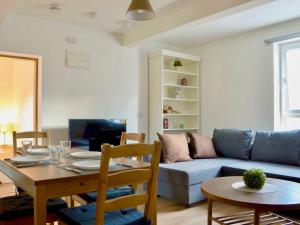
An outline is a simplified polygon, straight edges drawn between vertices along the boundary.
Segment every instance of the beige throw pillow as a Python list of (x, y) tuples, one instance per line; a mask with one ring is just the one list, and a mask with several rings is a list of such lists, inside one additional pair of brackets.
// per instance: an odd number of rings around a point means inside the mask
[(188, 132), (187, 134), (190, 139), (190, 144), (193, 158), (212, 158), (217, 157), (211, 138), (201, 134), (193, 133)]
[(166, 163), (171, 163), (179, 161), (185, 161), (192, 160), (190, 156), (189, 155), (189, 150), (187, 140), (185, 134), (160, 134), (158, 133), (159, 140), (161, 141), (162, 145), (163, 161)]

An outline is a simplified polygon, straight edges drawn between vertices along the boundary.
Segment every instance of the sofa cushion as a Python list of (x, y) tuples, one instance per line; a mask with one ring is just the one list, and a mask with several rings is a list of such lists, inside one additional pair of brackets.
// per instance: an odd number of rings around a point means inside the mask
[(245, 130), (231, 129), (214, 129), (213, 137), (212, 139), (216, 152), (219, 156), (246, 160), (250, 158), (251, 143), (252, 141), (253, 136), (253, 132), (249, 129)]
[(187, 139), (185, 135), (186, 134), (158, 134), (159, 139), (162, 143), (162, 144), (163, 161), (167, 163), (171, 163), (179, 161), (187, 161), (191, 160), (190, 154), (189, 151)]
[(213, 158), (217, 157), (211, 138), (201, 134), (195, 133), (187, 132), (187, 135), (190, 139), (190, 147), (192, 158), (196, 159), (199, 158)]
[(219, 158), (203, 159), (196, 159), (192, 161), (181, 162), (171, 163), (170, 164), (160, 163), (159, 168), (159, 173), (158, 180), (167, 182), (179, 185), (189, 185), (198, 184), (208, 179), (214, 178), (219, 176), (221, 171), (221, 166), (228, 165), (233, 163), (240, 162), (241, 160), (225, 158), (217, 157)]
[(253, 168), (259, 168), (264, 170), (268, 177), (281, 179), (288, 180), (300, 183), (300, 167), (298, 166), (287, 165), (271, 163), (254, 161), (243, 161), (245, 162), (233, 163), (235, 164), (225, 165), (222, 169), (222, 175), (225, 176), (235, 176), (242, 175), (244, 171)]
[(252, 160), (256, 161), (260, 161), (276, 163), (291, 165), (296, 165), (300, 166), (300, 130), (296, 130), (292, 131), (282, 131), (278, 132), (260, 131), (256, 132), (256, 136), (253, 145), (251, 156)]

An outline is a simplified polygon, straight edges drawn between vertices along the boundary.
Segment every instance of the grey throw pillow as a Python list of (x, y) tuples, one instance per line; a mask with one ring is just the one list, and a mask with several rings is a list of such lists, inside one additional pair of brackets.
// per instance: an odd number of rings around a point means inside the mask
[(293, 131), (282, 131), (278, 132), (262, 131), (257, 131), (255, 139), (253, 145), (251, 156), (252, 160), (269, 162), (276, 163), (292, 165), (296, 165), (300, 166), (300, 130), (295, 130)]
[(251, 144), (253, 136), (253, 134), (252, 130), (248, 129), (243, 130), (235, 129), (214, 129), (213, 137), (212, 139), (217, 155), (225, 157), (232, 158), (248, 160), (250, 157)]

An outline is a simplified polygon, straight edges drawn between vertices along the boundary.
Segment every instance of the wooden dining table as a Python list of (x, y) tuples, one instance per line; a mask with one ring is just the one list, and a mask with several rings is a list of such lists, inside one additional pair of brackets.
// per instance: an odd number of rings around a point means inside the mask
[[(47, 199), (70, 196), (76, 194), (97, 191), (99, 183), (98, 180), (98, 171), (85, 171), (82, 173), (77, 173), (70, 171), (59, 165), (44, 163), (33, 166), (23, 168), (19, 168), (8, 158), (4, 159), (0, 159), (0, 171), (10, 178), (15, 184), (20, 187), (33, 197), (34, 201), (34, 225), (39, 225), (46, 224), (46, 209)], [(125, 158), (121, 158), (113, 160), (117, 165), (110, 168), (111, 173), (132, 168), (144, 168), (150, 165), (149, 163)], [(79, 160), (72, 157), (67, 157), (63, 160), (65, 165), (70, 165), (74, 162)], [(79, 149), (71, 149), (72, 152), (83, 151)]]

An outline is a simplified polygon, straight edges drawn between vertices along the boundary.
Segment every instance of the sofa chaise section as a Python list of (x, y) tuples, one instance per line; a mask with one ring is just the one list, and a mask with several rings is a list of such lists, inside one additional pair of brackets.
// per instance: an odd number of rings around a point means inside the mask
[(222, 167), (222, 171), (221, 175), (224, 176), (241, 176), (245, 170), (251, 169), (254, 168), (258, 168), (263, 169), (267, 176), (271, 178), (283, 179), (300, 183), (300, 167), (298, 166), (273, 163), (262, 162), (254, 161), (245, 161), (243, 162), (235, 163), (230, 165), (226, 165)]
[(190, 161), (171, 163), (169, 164), (161, 163), (159, 167), (158, 188), (158, 195), (162, 196), (187, 205), (190, 205), (205, 199), (200, 190), (200, 184), (206, 180), (217, 177), (221, 176), (221, 168), (226, 165), (242, 162), (242, 160), (226, 158), (218, 157), (220, 158), (206, 159), (198, 159)]

